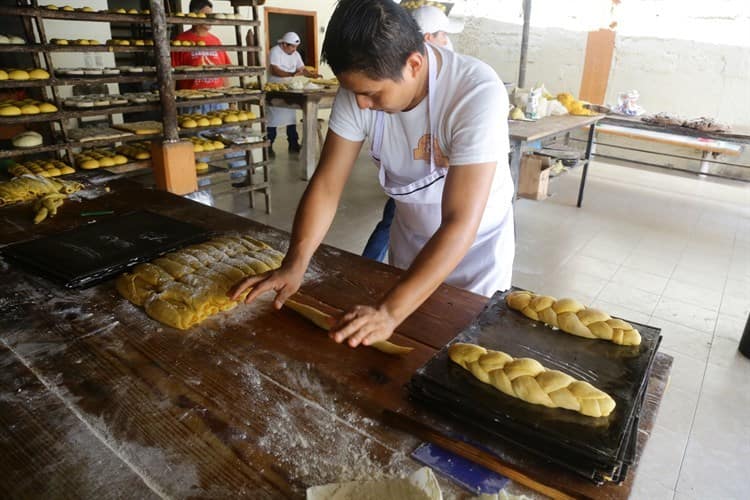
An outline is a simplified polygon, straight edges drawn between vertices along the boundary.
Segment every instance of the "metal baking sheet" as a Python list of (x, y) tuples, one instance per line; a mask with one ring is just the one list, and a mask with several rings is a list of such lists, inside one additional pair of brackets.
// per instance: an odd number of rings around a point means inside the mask
[(620, 483), (625, 479), (630, 465), (635, 462), (640, 411), (645, 393), (641, 395), (638, 406), (634, 411), (635, 417), (626, 432), (624, 445), (621, 449), (622, 459), (611, 460), (604, 462), (593, 460), (589, 457), (558, 446), (553, 442), (541, 440), (533, 433), (524, 434), (517, 432), (505, 433), (492, 420), (468, 407), (457, 405), (451, 397), (445, 398), (439, 392), (435, 392), (428, 387), (411, 384), (410, 393), (412, 397), (435, 412), (449, 417), (481, 431), (483, 435), (481, 442), (473, 442), (456, 435), (451, 437), (464, 441), (497, 456), (502, 456), (509, 446), (521, 448), (537, 455), (543, 460), (554, 463), (598, 484), (606, 482)]
[[(659, 329), (631, 322), (641, 333), (642, 341), (639, 346), (626, 347), (599, 340), (585, 339), (554, 330), (507, 307), (505, 300), (506, 293), (498, 293), (492, 297), (483, 311), (470, 326), (417, 371), (411, 382), (412, 387), (429, 387), (432, 393), (440, 392), (451, 407), (468, 410), (492, 421), (500, 432), (535, 436), (540, 442), (546, 442), (603, 463), (616, 463), (622, 460), (629, 429), (644, 391), (649, 369), (654, 357), (660, 338)], [(556, 369), (588, 382), (611, 395), (617, 404), (611, 416), (604, 418), (592, 418), (565, 409), (553, 409), (527, 403), (504, 394), (492, 387), (477, 380), (472, 374), (451, 361), (446, 350), (454, 342), (474, 343), (489, 349), (503, 351), (514, 357), (529, 357), (537, 360), (550, 369)]]
[(106, 216), (98, 221), (54, 235), (11, 245), (2, 249), (2, 254), (10, 260), (35, 273), (69, 288), (89, 286), (120, 272), (137, 263), (146, 261), (190, 243), (206, 239), (210, 233), (202, 228), (158, 214), (146, 211), (140, 211), (127, 214)]

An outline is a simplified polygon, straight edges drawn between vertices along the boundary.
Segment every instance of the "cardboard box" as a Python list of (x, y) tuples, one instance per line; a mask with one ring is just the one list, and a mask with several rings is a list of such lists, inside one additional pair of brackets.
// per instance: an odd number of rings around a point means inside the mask
[(525, 198), (537, 200), (542, 200), (547, 197), (551, 159), (550, 157), (531, 154), (525, 154), (522, 158), (520, 169), (519, 184), (519, 196)]

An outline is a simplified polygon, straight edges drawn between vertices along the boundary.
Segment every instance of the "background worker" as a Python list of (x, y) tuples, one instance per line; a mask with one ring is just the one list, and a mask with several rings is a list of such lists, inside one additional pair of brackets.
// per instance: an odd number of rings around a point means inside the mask
[(329, 22), (322, 53), (340, 83), (319, 163), (296, 211), (289, 248), (280, 268), (264, 275), (246, 278), (233, 287), (229, 295), (236, 300), (249, 286), (248, 303), (265, 292), (276, 291), (274, 306), (278, 308), (299, 289), (310, 260), (331, 226), (342, 193), (366, 138), (371, 142), (370, 155), (379, 167), (379, 180), (385, 192), (396, 200), (397, 208), (391, 231), (390, 263), (405, 270), (398, 282), (373, 305), (355, 305), (342, 315), (329, 333), (335, 341), (354, 347), (384, 340), (444, 282), (487, 296), (510, 287), (514, 254), (513, 185), (508, 164), (509, 141), (505, 111), (509, 98), (494, 70), (479, 60), (426, 44), (413, 17), (391, 0), (340, 0)]
[[(304, 63), (297, 49), (300, 43), (300, 37), (295, 32), (287, 32), (269, 52), (269, 82), (282, 82), (289, 77), (304, 76), (315, 78), (320, 76), (306, 70)], [(289, 144), (288, 151), (296, 153), (300, 151), (299, 139), (296, 127), (296, 110), (271, 106), (267, 106), (268, 117), (267, 128), (268, 138), (271, 143), (268, 154), (272, 157), (276, 155), (273, 150), (273, 144), (277, 135), (277, 127), (286, 126), (287, 139)]]
[[(220, 39), (210, 33), (211, 26), (207, 24), (195, 24), (188, 30), (181, 33), (173, 39), (177, 41), (190, 41), (197, 45), (206, 44), (203, 48), (189, 51), (171, 52), (171, 63), (173, 67), (182, 66), (210, 66), (231, 64), (230, 58), (225, 51), (214, 48), (222, 44)], [(226, 79), (219, 77), (207, 77), (188, 80), (176, 80), (176, 89), (203, 89), (218, 88), (227, 86)], [(189, 7), (190, 12), (208, 14), (212, 13), (212, 3), (208, 0), (191, 0)], [(182, 113), (204, 113), (215, 110), (227, 108), (226, 102), (216, 104), (208, 104), (189, 109), (183, 108)]]
[[(415, 20), (426, 42), (452, 50), (453, 46), (447, 33), (460, 33), (463, 29), (463, 23), (449, 19), (439, 8), (432, 6), (423, 6), (412, 11), (412, 16)], [(390, 230), (396, 207), (395, 201), (389, 197), (384, 207), (382, 217), (376, 226), (368, 240), (363, 251), (362, 256), (384, 263), (387, 253), (390, 239)]]

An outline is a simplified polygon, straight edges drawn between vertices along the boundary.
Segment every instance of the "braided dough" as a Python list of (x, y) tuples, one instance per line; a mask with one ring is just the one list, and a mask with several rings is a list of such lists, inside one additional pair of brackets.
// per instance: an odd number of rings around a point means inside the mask
[[(221, 311), (232, 309), (238, 304), (227, 296), (228, 290), (244, 277), (264, 273), (280, 266), (283, 255), (264, 243), (247, 236), (217, 237), (201, 244), (193, 245), (134, 267), (131, 273), (123, 273), (116, 281), (116, 287), (120, 294), (134, 304), (143, 307), (149, 316), (167, 325), (184, 330)], [(238, 299), (243, 300), (249, 290)]]
[(451, 360), (469, 371), (479, 380), (494, 387), (507, 395), (520, 399), (529, 403), (541, 405), (551, 408), (562, 408), (575, 411), (587, 416), (596, 417), (607, 417), (615, 407), (615, 402), (609, 395), (586, 382), (577, 380), (562, 372), (555, 370), (548, 370), (537, 361), (529, 358), (514, 358), (503, 352), (488, 350), (475, 344), (457, 343), (450, 346), (449, 353)]
[(46, 195), (61, 193), (64, 194), (71, 194), (84, 188), (84, 186), (78, 182), (55, 179), (32, 175), (23, 175), (6, 182), (0, 182), (0, 207), (14, 203), (30, 201)]
[(641, 344), (641, 334), (630, 324), (622, 320), (613, 318), (603, 311), (586, 307), (574, 299), (564, 298), (559, 300), (550, 296), (538, 295), (525, 291), (514, 291), (506, 296), (506, 302), (509, 307), (519, 311), (531, 319), (541, 321), (548, 325), (577, 336), (593, 339), (608, 340), (616, 344), (628, 346)]

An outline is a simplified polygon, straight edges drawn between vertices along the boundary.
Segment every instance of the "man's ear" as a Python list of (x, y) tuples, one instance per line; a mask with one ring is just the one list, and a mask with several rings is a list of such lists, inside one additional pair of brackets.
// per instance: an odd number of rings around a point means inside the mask
[(406, 64), (406, 72), (411, 78), (415, 78), (426, 62), (426, 59), (425, 55), (418, 52), (412, 52), (407, 59)]

